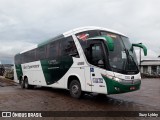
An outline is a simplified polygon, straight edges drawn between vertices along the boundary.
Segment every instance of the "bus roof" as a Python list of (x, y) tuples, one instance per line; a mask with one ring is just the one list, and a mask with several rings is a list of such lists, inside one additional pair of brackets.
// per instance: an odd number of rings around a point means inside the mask
[(85, 31), (92, 30), (102, 30), (114, 33), (125, 36), (127, 36), (123, 34), (117, 31), (116, 31), (109, 29), (101, 27), (91, 26), (87, 26), (85, 27), (81, 27), (73, 29), (62, 34), (66, 37), (69, 36), (73, 34), (74, 34)]
[(63, 34), (57, 36), (53, 38), (43, 42), (39, 44), (33, 46), (29, 48), (28, 49), (21, 52), (20, 53), (20, 54), (24, 53), (28, 51), (36, 48), (44, 45), (52, 41), (57, 40), (57, 38), (59, 38), (63, 36), (66, 37), (73, 35), (71, 34), (76, 34), (80, 32), (91, 30), (102, 30), (114, 33), (125, 36), (127, 36), (121, 33), (120, 32), (105, 28), (101, 27), (91, 26), (84, 26), (86, 27), (81, 27), (73, 29), (63, 33)]

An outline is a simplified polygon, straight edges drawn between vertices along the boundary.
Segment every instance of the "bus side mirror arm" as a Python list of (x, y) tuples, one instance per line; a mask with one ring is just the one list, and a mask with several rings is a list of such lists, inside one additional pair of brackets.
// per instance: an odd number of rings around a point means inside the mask
[(114, 42), (112, 38), (108, 36), (101, 36), (105, 38), (109, 51), (114, 51)]
[(142, 48), (145, 56), (147, 56), (147, 49), (144, 45), (139, 43), (140, 44), (132, 44), (131, 51), (133, 51), (133, 47), (137, 47)]

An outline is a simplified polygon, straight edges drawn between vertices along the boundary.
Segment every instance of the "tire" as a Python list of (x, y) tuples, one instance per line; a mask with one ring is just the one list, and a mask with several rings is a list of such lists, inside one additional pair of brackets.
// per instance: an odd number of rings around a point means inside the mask
[(22, 79), (19, 79), (19, 83), (21, 86)]
[(75, 80), (71, 81), (71, 82), (69, 86), (70, 95), (74, 98), (78, 98), (77, 99), (82, 97), (81, 85), (80, 84), (78, 80)]
[(24, 89), (25, 88), (24, 81), (22, 78), (20, 81), (21, 88)]
[(28, 78), (25, 78), (24, 81), (24, 86), (26, 89), (30, 89), (34, 88), (34, 85), (29, 85), (28, 80)]

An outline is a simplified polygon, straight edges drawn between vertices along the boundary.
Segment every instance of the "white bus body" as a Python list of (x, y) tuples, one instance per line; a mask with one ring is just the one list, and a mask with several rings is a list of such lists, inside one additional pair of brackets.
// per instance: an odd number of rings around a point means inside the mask
[(104, 94), (115, 94), (134, 91), (140, 89), (141, 79), (140, 73), (138, 69), (138, 65), (136, 61), (136, 57), (134, 51), (132, 47), (135, 46), (142, 47), (145, 51), (145, 47), (138, 44), (130, 45), (128, 38), (124, 34), (111, 30), (105, 28), (97, 27), (82, 27), (63, 33), (63, 34), (38, 45), (33, 47), (32, 49), (26, 50), (16, 55), (15, 56), (15, 68), (14, 77), (15, 81), (20, 83), (22, 88), (30, 88), (35, 85), (51, 87), (56, 88), (69, 89), (72, 97), (79, 98), (83, 92), (94, 92)]

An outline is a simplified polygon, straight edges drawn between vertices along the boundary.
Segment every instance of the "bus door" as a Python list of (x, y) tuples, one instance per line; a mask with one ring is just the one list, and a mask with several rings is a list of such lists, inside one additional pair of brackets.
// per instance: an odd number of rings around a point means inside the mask
[(103, 41), (99, 40), (92, 40), (94, 41), (90, 40), (92, 41), (88, 44), (88, 50), (89, 48), (88, 52), (89, 52), (87, 56), (89, 57), (87, 58), (90, 64), (91, 64), (90, 69), (90, 77), (92, 86), (91, 91), (94, 92), (102, 93), (106, 93), (106, 87), (101, 74), (105, 74), (106, 70), (105, 71), (106, 66), (105, 57), (105, 51)]

